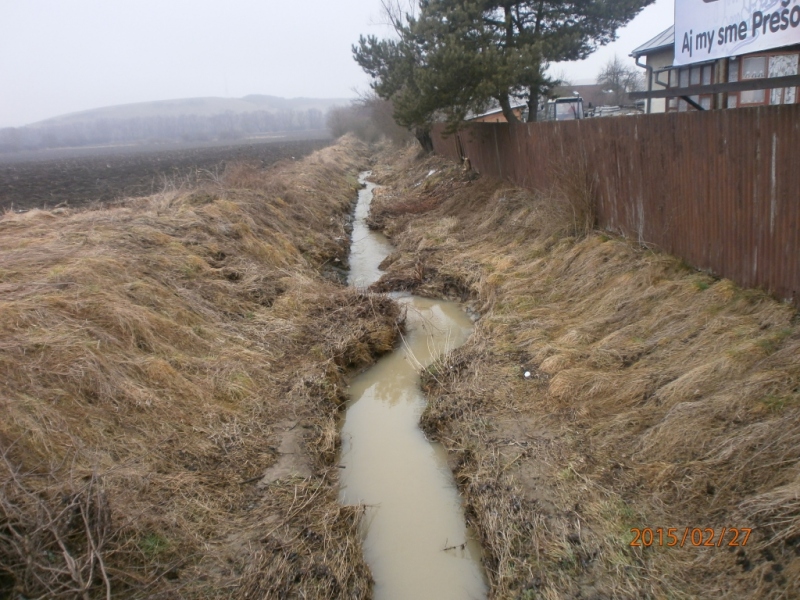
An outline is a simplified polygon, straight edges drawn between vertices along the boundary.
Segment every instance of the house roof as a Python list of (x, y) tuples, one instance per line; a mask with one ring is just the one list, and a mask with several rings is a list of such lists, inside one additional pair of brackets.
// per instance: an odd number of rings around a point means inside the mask
[(674, 24), (650, 40), (633, 50), (630, 55), (635, 58), (643, 55), (647, 55), (668, 48), (672, 48), (674, 45)]

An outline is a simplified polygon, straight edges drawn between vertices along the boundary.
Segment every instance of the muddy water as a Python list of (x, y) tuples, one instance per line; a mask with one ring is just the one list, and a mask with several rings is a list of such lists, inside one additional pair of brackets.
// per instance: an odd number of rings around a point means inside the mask
[[(428, 441), (417, 425), (425, 403), (419, 387), (419, 370), (442, 354), (464, 343), (472, 329), (471, 321), (456, 303), (407, 296), (398, 298), (407, 308), (407, 331), (399, 348), (355, 379), (350, 390), (351, 399), (342, 429), (342, 454), (341, 501), (352, 504), (363, 503), (368, 506), (364, 529), (364, 550), (375, 580), (374, 596), (377, 600), (477, 599), (486, 597), (486, 587), (480, 562), (480, 549), (466, 528), (461, 502), (441, 447)], [(368, 185), (359, 195), (350, 261), (350, 284), (367, 286), (380, 276), (378, 265), (392, 249), (385, 237), (369, 230), (363, 222), (368, 212), (374, 186)]]
[(348, 284), (352, 286), (366, 287), (379, 279), (382, 273), (378, 266), (392, 251), (392, 247), (389, 241), (383, 234), (369, 229), (366, 222), (375, 187), (374, 183), (366, 181), (364, 173), (358, 180), (367, 187), (359, 191), (358, 201), (355, 209), (349, 260), (350, 266), (350, 271), (348, 275)]

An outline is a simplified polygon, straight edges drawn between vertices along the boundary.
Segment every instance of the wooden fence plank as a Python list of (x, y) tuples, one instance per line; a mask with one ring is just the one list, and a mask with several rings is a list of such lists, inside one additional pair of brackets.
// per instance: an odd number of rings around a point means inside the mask
[(694, 266), (731, 279), (744, 286), (762, 288), (780, 298), (800, 304), (800, 104), (725, 110), (600, 118), (581, 121), (516, 124), (478, 123), (466, 125), (457, 135), (443, 136), (443, 125), (434, 125), (433, 138), (436, 153), (458, 159), (466, 156), (477, 171), (531, 189), (547, 189), (555, 183), (555, 178), (583, 165), (594, 186), (599, 226), (660, 248), (681, 257)]

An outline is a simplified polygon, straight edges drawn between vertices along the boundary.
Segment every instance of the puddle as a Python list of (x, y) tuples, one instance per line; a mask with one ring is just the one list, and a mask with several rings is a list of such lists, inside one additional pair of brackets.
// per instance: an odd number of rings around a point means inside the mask
[[(419, 387), (419, 370), (441, 355), (464, 343), (472, 330), (472, 322), (456, 303), (406, 296), (397, 298), (407, 309), (407, 332), (400, 347), (355, 379), (350, 388), (350, 401), (341, 432), (341, 501), (346, 504), (364, 503), (368, 506), (364, 524), (364, 551), (375, 580), (374, 596), (377, 600), (394, 599), (478, 599), (486, 597), (486, 586), (480, 561), (480, 548), (467, 529), (460, 499), (443, 448), (427, 440), (417, 424), (426, 403)], [(369, 184), (359, 194), (350, 261), (349, 284), (366, 287), (381, 275), (377, 265), (393, 250), (385, 237), (368, 229), (363, 221), (368, 212), (374, 185)]]

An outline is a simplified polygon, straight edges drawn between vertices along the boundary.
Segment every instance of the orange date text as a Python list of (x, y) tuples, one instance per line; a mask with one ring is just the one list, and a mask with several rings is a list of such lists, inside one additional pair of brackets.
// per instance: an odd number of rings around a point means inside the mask
[(663, 546), (670, 547), (682, 547), (686, 546), (703, 547), (738, 547), (746, 545), (752, 532), (752, 528), (694, 528), (690, 527), (680, 528), (662, 528), (631, 528), (634, 537), (629, 546), (638, 547)]

